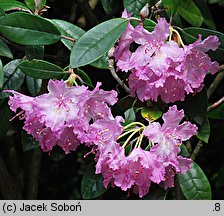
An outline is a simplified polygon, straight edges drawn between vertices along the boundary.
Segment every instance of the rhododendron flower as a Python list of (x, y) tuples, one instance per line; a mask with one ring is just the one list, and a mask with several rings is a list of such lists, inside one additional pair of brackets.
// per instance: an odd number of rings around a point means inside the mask
[[(130, 24), (119, 40), (114, 57), (117, 64), (117, 68), (125, 72), (130, 71), (129, 83), (132, 97), (136, 93), (140, 100), (152, 100), (157, 101), (160, 96), (165, 103), (174, 102), (179, 100), (183, 101), (186, 93), (187, 94), (200, 91), (206, 74), (209, 72), (213, 74), (220, 68), (217, 62), (212, 62), (208, 55), (204, 52), (211, 50), (216, 50), (220, 44), (217, 36), (210, 36), (202, 41), (200, 34), (198, 40), (194, 43), (182, 47), (175, 41), (173, 41), (169, 35), (177, 32), (166, 21), (164, 18), (160, 18), (153, 32), (148, 31), (140, 24), (134, 28)], [(134, 52), (131, 52), (129, 48), (131, 43), (135, 42), (138, 47)], [(122, 55), (118, 54), (121, 49), (123, 51)], [(124, 44), (128, 47), (126, 49), (122, 48)], [(123, 39), (128, 37), (128, 40)]]
[(6, 91), (14, 94), (9, 98), (9, 104), (12, 111), (16, 112), (18, 108), (23, 109), (16, 116), (22, 115), (25, 120), (23, 129), (29, 134), (33, 136), (39, 143), (43, 151), (51, 151), (55, 145), (59, 145), (66, 153), (76, 149), (78, 145), (83, 141), (79, 139), (85, 136), (89, 130), (90, 125), (101, 119), (113, 121), (114, 119), (108, 106), (114, 104), (117, 99), (117, 93), (114, 91), (106, 91), (99, 89), (100, 83), (97, 84), (96, 88), (92, 91), (88, 90), (85, 86), (68, 87), (64, 81), (54, 80), (56, 81), (50, 80), (48, 84), (48, 93), (35, 97), (29, 97), (15, 91), (7, 90)]
[[(162, 125), (157, 122), (149, 122), (149, 126), (145, 127), (142, 133), (153, 146), (148, 150), (144, 150), (137, 144), (127, 156), (125, 153), (125, 145), (120, 146), (118, 142), (114, 140), (114, 136), (106, 136), (107, 138), (102, 142), (98, 142), (98, 146), (96, 160), (97, 161), (96, 168), (96, 172), (97, 174), (101, 173), (104, 178), (104, 185), (106, 188), (110, 182), (112, 186), (120, 187), (124, 191), (131, 189), (137, 194), (142, 197), (148, 193), (152, 182), (159, 184), (166, 189), (169, 187), (174, 187), (174, 176), (178, 173), (182, 174), (186, 172), (190, 169), (191, 159), (179, 156), (181, 142), (189, 139), (189, 138), (197, 133), (197, 127), (189, 122), (185, 121), (180, 124), (184, 116), (183, 110), (178, 111), (175, 105), (171, 107), (162, 117), (164, 122)], [(116, 130), (114, 126), (111, 132), (116, 131), (116, 138), (121, 131), (119, 128), (119, 120), (116, 125), (118, 130)], [(108, 130), (105, 134), (110, 134)], [(134, 131), (133, 127), (131, 130)]]

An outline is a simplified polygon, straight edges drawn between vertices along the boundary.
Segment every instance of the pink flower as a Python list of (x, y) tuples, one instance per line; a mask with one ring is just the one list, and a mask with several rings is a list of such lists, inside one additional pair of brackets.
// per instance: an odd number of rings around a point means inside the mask
[(181, 124), (179, 124), (184, 116), (183, 110), (178, 111), (176, 105), (170, 107), (168, 111), (163, 116), (164, 123), (162, 126), (156, 122), (150, 123), (148, 127), (142, 132), (154, 145), (150, 150), (151, 154), (154, 155), (155, 161), (155, 167), (153, 171), (152, 177), (152, 181), (159, 183), (162, 181), (166, 181), (167, 177), (168, 167), (172, 166), (172, 170), (176, 172), (184, 173), (190, 168), (189, 165), (190, 159), (185, 159), (177, 155), (180, 151), (179, 146), (183, 143), (181, 142), (187, 140), (193, 135), (197, 134), (197, 127), (189, 122), (186, 121)]
[[(128, 37), (127, 50), (122, 49), (122, 39), (118, 44), (116, 50), (123, 50), (122, 56), (115, 54), (115, 60), (117, 63), (117, 68), (125, 72), (130, 71), (129, 84), (131, 91), (131, 95), (135, 96), (136, 93), (140, 100), (152, 100), (157, 101), (159, 97), (166, 103), (174, 102), (179, 100), (183, 101), (186, 93), (187, 94), (200, 91), (206, 74), (209, 72), (213, 75), (219, 68), (218, 62), (212, 62), (208, 55), (204, 53), (210, 50), (216, 50), (219, 45), (218, 37), (214, 36), (211, 36), (202, 41), (200, 36), (196, 42), (187, 46), (180, 47), (178, 43), (167, 37), (170, 35), (170, 26), (164, 18), (160, 18), (153, 32), (149, 32), (140, 24), (136, 27), (134, 29), (129, 26), (122, 36), (122, 38)], [(134, 52), (131, 52), (129, 48), (131, 43), (138, 46)]]
[[(56, 144), (64, 150), (66, 154), (72, 151), (76, 150), (77, 146), (84, 140), (90, 142), (97, 141), (92, 137), (94, 136), (89, 129), (91, 119), (93, 125), (90, 127), (100, 127), (100, 121), (104, 122), (110, 128), (114, 127), (109, 122), (117, 121), (117, 123), (122, 120), (118, 118), (115, 120), (108, 105), (112, 105), (116, 102), (117, 98), (116, 99), (117, 94), (114, 90), (109, 92), (99, 89), (100, 83), (97, 84), (96, 88), (92, 91), (88, 90), (85, 86), (68, 87), (64, 81), (55, 80), (57, 81), (50, 80), (48, 86), (48, 93), (35, 97), (29, 97), (14, 91), (7, 90), (7, 92), (13, 93), (13, 96), (10, 96), (9, 104), (12, 111), (16, 112), (19, 107), (22, 111), (15, 116), (23, 115), (21, 119), (25, 119), (24, 125), (23, 129), (29, 134), (33, 136), (39, 143), (43, 151), (51, 151)], [(94, 121), (99, 121), (98, 126), (96, 122), (94, 125)], [(113, 130), (109, 133), (113, 134)]]

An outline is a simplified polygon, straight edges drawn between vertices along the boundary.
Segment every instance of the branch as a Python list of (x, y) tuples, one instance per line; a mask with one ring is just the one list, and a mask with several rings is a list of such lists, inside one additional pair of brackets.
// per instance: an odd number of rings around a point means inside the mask
[(130, 94), (130, 90), (118, 76), (115, 70), (113, 64), (114, 66), (114, 62), (111, 58), (109, 61), (110, 61), (109, 63), (109, 67), (111, 74), (122, 88), (129, 94)]
[(27, 192), (27, 199), (32, 200), (36, 200), (38, 195), (38, 191), (39, 175), (41, 163), (41, 152), (39, 148), (34, 150), (33, 150), (30, 155), (31, 159), (29, 166), (29, 168), (28, 172), (29, 172)]
[(200, 140), (199, 140), (194, 150), (193, 149), (193, 153), (191, 155), (191, 159), (194, 160), (195, 160), (199, 152), (201, 147), (203, 146), (203, 142)]
[(77, 41), (75, 39), (67, 36), (62, 35), (62, 39), (63, 38), (72, 42), (75, 43)]
[(220, 105), (224, 102), (224, 96), (216, 102), (210, 106), (208, 107), (207, 112), (211, 111), (212, 110)]
[(220, 68), (221, 69), (219, 73), (218, 73), (216, 77), (209, 87), (207, 91), (208, 95), (208, 97), (209, 99), (214, 92), (218, 86), (221, 82), (224, 77), (224, 65), (221, 65)]
[(5, 164), (1, 157), (0, 158), (0, 189), (3, 195), (6, 200), (21, 200), (22, 198), (21, 192), (19, 188), (16, 183), (12, 177), (9, 173)]

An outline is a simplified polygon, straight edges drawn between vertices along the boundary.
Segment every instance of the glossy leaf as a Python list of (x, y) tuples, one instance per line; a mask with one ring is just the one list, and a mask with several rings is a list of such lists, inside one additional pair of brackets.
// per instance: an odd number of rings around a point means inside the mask
[(103, 55), (102, 57), (95, 61), (90, 64), (91, 66), (101, 69), (109, 69), (109, 61), (108, 63), (109, 59), (107, 55)]
[(5, 15), (5, 14), (4, 10), (0, 7), (0, 17)]
[(2, 89), (4, 82), (4, 74), (3, 65), (1, 59), (0, 60), (0, 91)]
[(207, 113), (207, 117), (211, 119), (218, 119), (223, 120), (224, 118), (224, 103), (222, 104), (216, 108), (212, 110)]
[(13, 56), (8, 46), (4, 41), (0, 39), (0, 56), (8, 57), (9, 58), (13, 58)]
[(115, 18), (104, 22), (96, 26), (85, 33), (75, 44), (72, 49), (71, 55), (70, 58), (70, 64), (72, 68), (74, 68), (86, 65), (91, 63), (95, 61), (104, 55), (111, 48), (121, 35), (125, 29), (128, 23), (128, 21), (124, 19), (119, 18)]
[(44, 46), (26, 46), (25, 49), (26, 58), (29, 60), (38, 59), (43, 59), (44, 55)]
[[(85, 32), (84, 30), (78, 27), (73, 24), (63, 20), (54, 19), (50, 21), (56, 26), (57, 26), (61, 34), (61, 35), (69, 37), (76, 40), (77, 41)], [(62, 38), (61, 40), (64, 45), (70, 50), (71, 50), (74, 44), (73, 42)]]
[(132, 122), (136, 121), (136, 116), (135, 111), (133, 107), (130, 108), (124, 112), (125, 120), (126, 121)]
[(195, 1), (196, 6), (197, 5), (201, 12), (203, 17), (203, 22), (211, 29), (215, 30), (216, 28), (216, 26), (214, 22), (213, 17), (210, 11), (210, 9), (207, 4), (207, 0), (202, 0), (200, 1)]
[(210, 124), (208, 118), (206, 117), (203, 122), (201, 126), (200, 125), (199, 130), (197, 136), (199, 139), (206, 143), (208, 143), (208, 142), (210, 135)]
[(178, 174), (178, 178), (180, 185), (182, 191), (184, 195), (187, 200), (211, 200), (212, 197), (211, 192), (211, 187), (207, 178), (202, 169), (194, 162), (193, 162), (189, 171), (182, 175)]
[(210, 51), (209, 54), (210, 57), (215, 60), (220, 61), (224, 61), (223, 59), (224, 53), (224, 34), (220, 32), (208, 29), (202, 28), (192, 27), (187, 28), (183, 29), (183, 33), (184, 39), (185, 39), (187, 43), (191, 43), (195, 42), (198, 38), (198, 35), (201, 34), (203, 39), (211, 35), (215, 35), (219, 37), (219, 40), (221, 44), (215, 52)]
[(28, 90), (31, 95), (32, 96), (36, 96), (40, 93), (42, 85), (42, 79), (38, 79), (28, 76), (26, 76), (26, 82)]
[(95, 164), (93, 163), (91, 163), (87, 169), (83, 177), (81, 184), (81, 190), (82, 198), (85, 199), (94, 199), (98, 197), (107, 191), (107, 190), (103, 185), (103, 179), (102, 175), (96, 174), (95, 173)]
[(1, 17), (0, 18), (0, 32), (3, 36), (12, 41), (19, 44), (26, 45), (47, 45), (55, 43), (61, 39), (61, 35), (58, 29), (49, 21), (41, 17), (26, 13), (20, 12), (14, 12)]
[(200, 125), (202, 125), (203, 122), (207, 111), (208, 100), (207, 97), (207, 92), (205, 88), (203, 90), (199, 92), (194, 95), (190, 94), (185, 97), (185, 101), (181, 103), (185, 113), (191, 120), (193, 120)]
[(166, 9), (167, 15), (168, 13), (169, 17), (172, 17), (175, 12), (176, 12), (179, 2), (179, 0), (163, 0), (163, 5)]
[(146, 3), (150, 3), (151, 1), (150, 2), (147, 0), (123, 0), (124, 8), (126, 8), (127, 11), (133, 16), (139, 16), (139, 14), (141, 10), (146, 4)]
[(81, 69), (77, 69), (75, 72), (79, 77), (80, 75), (80, 77), (84, 83), (85, 84), (91, 87), (94, 87), (91, 80), (87, 74), (82, 70)]
[(203, 21), (203, 17), (200, 11), (193, 1), (194, 0), (182, 0), (177, 2), (179, 2), (177, 9), (177, 11), (180, 15), (182, 17), (189, 23), (194, 26), (200, 27)]
[(10, 109), (7, 103), (5, 103), (1, 105), (0, 110), (0, 117), (1, 115), (0, 120), (0, 140), (4, 138), (7, 132), (10, 127), (11, 124), (9, 120), (13, 117), (14, 114)]
[(141, 113), (142, 117), (147, 119), (152, 122), (153, 121), (154, 121), (161, 117), (163, 113), (162, 112), (159, 108), (155, 107), (150, 108), (144, 107), (141, 111)]
[(112, 9), (111, 5), (110, 0), (101, 0), (101, 3), (105, 12), (107, 13), (105, 14), (111, 14), (112, 13)]
[(19, 66), (20, 70), (27, 75), (38, 79), (50, 79), (60, 77), (64, 75), (65, 74), (63, 69), (56, 65), (42, 60), (34, 60), (30, 61), (24, 60)]
[(180, 148), (181, 150), (179, 154), (180, 155), (184, 157), (185, 157), (189, 158), (190, 156), (190, 154), (187, 148), (184, 144), (181, 144)]
[(18, 1), (14, 0), (1, 0), (0, 3), (0, 8), (1, 8), (5, 11), (16, 10), (20, 10), (29, 11), (29, 8), (24, 4)]
[[(18, 68), (18, 66), (21, 62), (21, 60), (14, 60), (8, 63), (8, 64), (4, 66), (3, 71), (4, 69), (4, 79), (3, 90), (18, 90), (22, 85), (24, 81), (25, 77), (24, 73)], [(6, 97), (10, 94), (9, 93), (5, 93), (1, 92), (0, 94), (0, 98)]]
[[(144, 18), (143, 24), (144, 28), (149, 31), (151, 31), (149, 32), (153, 31), (156, 25), (156, 22), (150, 19), (146, 18), (145, 20)], [(132, 20), (131, 23), (135, 28), (139, 23), (138, 21)]]
[[(35, 7), (35, 0), (25, 0), (26, 5), (33, 11), (34, 11)], [(40, 8), (41, 8), (46, 4), (46, 0), (42, 0)]]
[(28, 134), (23, 130), (21, 133), (21, 140), (22, 148), (24, 152), (29, 151), (34, 149), (39, 148), (39, 144), (32, 136)]

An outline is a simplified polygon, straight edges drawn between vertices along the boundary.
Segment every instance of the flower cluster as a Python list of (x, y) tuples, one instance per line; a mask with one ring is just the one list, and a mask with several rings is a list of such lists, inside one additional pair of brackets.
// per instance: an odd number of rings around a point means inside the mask
[[(104, 186), (107, 187), (109, 183), (121, 188), (123, 190), (133, 189), (133, 192), (142, 197), (148, 193), (151, 182), (161, 184), (166, 189), (174, 186), (174, 177), (177, 172), (182, 174), (188, 171), (192, 160), (178, 155), (180, 151), (180, 145), (186, 140), (197, 133), (197, 127), (189, 122), (185, 122), (179, 124), (184, 116), (183, 110), (178, 111), (176, 106), (172, 106), (163, 116), (163, 120), (164, 122), (162, 126), (156, 122), (150, 122), (147, 127), (142, 124), (137, 122), (136, 125), (141, 125), (133, 128), (134, 122), (124, 128), (131, 130), (125, 131), (121, 136), (122, 128), (120, 124), (121, 120), (118, 118), (109, 124), (106, 122), (101, 121), (100, 124), (95, 124), (92, 128), (92, 135), (96, 134), (99, 136), (94, 141), (98, 146), (97, 150), (96, 165), (96, 173), (101, 173), (104, 178)], [(129, 147), (133, 145), (132, 141), (128, 138), (125, 143), (121, 147), (117, 140), (131, 133), (130, 137), (139, 132), (141, 132), (141, 134), (130, 154), (126, 155), (125, 152), (125, 147), (129, 145)], [(143, 136), (147, 139), (151, 146), (150, 150), (145, 150), (141, 148)]]
[(100, 83), (97, 84), (96, 88), (92, 91), (88, 90), (85, 86), (68, 87), (64, 81), (55, 80), (57, 81), (50, 80), (48, 86), (48, 93), (35, 97), (29, 97), (12, 90), (6, 90), (6, 91), (14, 94), (10, 97), (9, 104), (12, 111), (16, 112), (19, 107), (22, 110), (15, 116), (19, 116), (26, 120), (23, 128), (27, 133), (32, 135), (39, 143), (43, 151), (50, 151), (55, 145), (59, 145), (66, 153), (76, 149), (77, 147), (84, 138), (86, 133), (89, 129), (91, 120), (94, 124), (102, 120), (114, 120), (108, 105), (113, 105), (117, 100), (117, 93), (114, 91), (106, 91), (99, 89)]
[[(129, 84), (133, 97), (136, 92), (140, 100), (152, 100), (157, 101), (159, 96), (165, 103), (174, 102), (179, 100), (183, 101), (185, 97), (185, 93), (187, 94), (199, 91), (201, 89), (206, 73), (214, 74), (219, 68), (218, 62), (212, 62), (208, 55), (204, 52), (211, 50), (216, 50), (220, 44), (217, 36), (210, 36), (203, 40), (201, 39), (201, 35), (199, 35), (199, 39), (193, 44), (185, 45), (181, 42), (182, 48), (179, 44), (181, 40), (179, 33), (168, 24), (164, 18), (160, 18), (153, 32), (148, 31), (140, 24), (135, 28), (129, 23), (124, 33), (120, 38), (114, 54), (117, 68), (125, 72), (131, 71), (129, 78)], [(134, 43), (137, 48), (135, 51), (131, 52), (130, 48)], [(177, 34), (178, 38), (177, 41), (172, 40), (172, 36)], [(125, 17), (129, 17), (125, 10), (122, 16)]]

